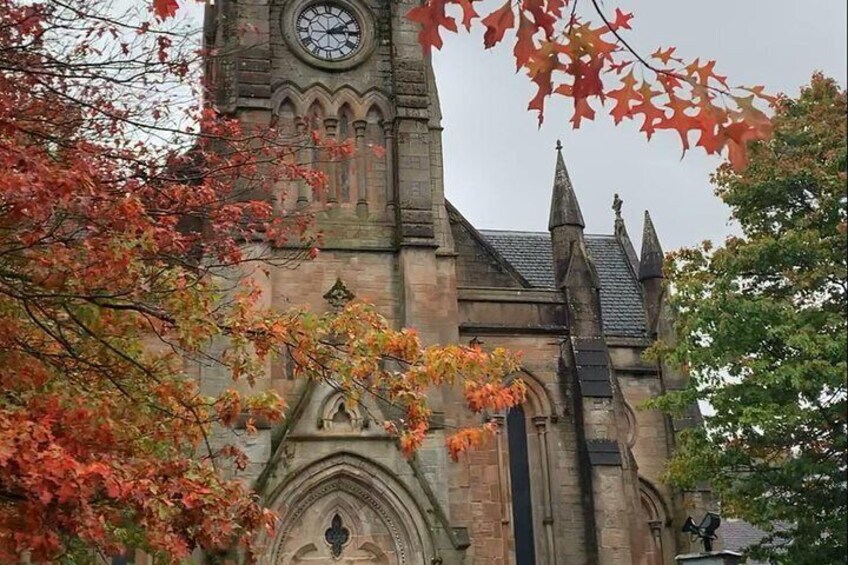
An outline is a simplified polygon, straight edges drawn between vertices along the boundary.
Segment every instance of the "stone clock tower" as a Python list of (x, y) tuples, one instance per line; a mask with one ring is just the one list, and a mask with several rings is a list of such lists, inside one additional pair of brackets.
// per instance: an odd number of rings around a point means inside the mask
[[(332, 162), (317, 149), (304, 148), (299, 158), (328, 174), (327, 191), (314, 195), (305, 183), (287, 182), (276, 205), (287, 211), (314, 211), (324, 239), (319, 257), (292, 270), (280, 269), (260, 278), (269, 302), (280, 307), (306, 305), (319, 310), (333, 307), (324, 296), (333, 288), (373, 303), (396, 327), (415, 327), (429, 344), (458, 342), (455, 260), (442, 183), (440, 112), (431, 65), (417, 41), (418, 27), (404, 17), (416, 2), (404, 0), (210, 0), (205, 17), (205, 42), (219, 54), (207, 64), (207, 74), (217, 106), (248, 124), (275, 124), (279, 131), (294, 138), (313, 130), (331, 139), (352, 141), (358, 151), (350, 160)], [(291, 409), (285, 430), (262, 430), (247, 448), (254, 462), (246, 479), (257, 481), (268, 504), (280, 513), (283, 525), (276, 538), (267, 540), (266, 564), (322, 563), (423, 565), (461, 562), (469, 544), (467, 529), (450, 521), (449, 477), (443, 430), (435, 429), (417, 460), (407, 461), (380, 428), (381, 408), (368, 401), (351, 407), (332, 387), (291, 379), (284, 359), (272, 361), (267, 385), (283, 393)], [(437, 412), (437, 427), (456, 424), (460, 414), (444, 408), (451, 394), (434, 390), (430, 401)], [(203, 371), (205, 388), (233, 386), (213, 370)]]
[[(244, 121), (268, 124), (272, 120), (285, 135), (317, 130), (330, 139), (351, 139), (360, 153), (348, 163), (329, 163), (317, 152), (302, 155), (302, 160), (323, 169), (331, 180), (326, 194), (321, 196), (322, 227), (331, 240), (343, 233), (338, 242), (345, 247), (437, 246), (445, 243), (438, 238), (438, 223), (446, 223), (441, 185), (440, 115), (431, 66), (417, 41), (417, 26), (403, 17), (416, 2), (376, 0), (277, 1), (269, 0), (217, 0), (206, 10), (206, 43), (217, 47), (222, 55), (208, 66), (219, 107), (240, 116)], [(289, 209), (312, 204), (312, 192), (302, 187), (287, 187), (284, 207)], [(385, 158), (366, 151), (369, 146), (385, 147)]]
[[(319, 311), (336, 307), (353, 296), (373, 303), (395, 327), (415, 327), (427, 344), (482, 342), (483, 347), (501, 346), (524, 351), (521, 377), (529, 388), (528, 402), (506, 414), (489, 414), (500, 432), (458, 463), (449, 462), (444, 437), (457, 426), (476, 422), (455, 390), (432, 390), (428, 398), (434, 410), (433, 427), (417, 457), (407, 460), (380, 426), (389, 409), (369, 397), (353, 403), (328, 384), (295, 379), (284, 357), (270, 360), (264, 385), (284, 395), (290, 408), (284, 425), (239, 438), (252, 463), (242, 476), (282, 518), (276, 534), (264, 540), (262, 564), (429, 565), (666, 565), (688, 544), (678, 534), (684, 501), (690, 510), (705, 502), (707, 492), (676, 493), (659, 481), (678, 423), (636, 406), (669, 387), (682, 386), (682, 378), (643, 360), (639, 354), (669, 327), (663, 314), (662, 252), (653, 226), (647, 218), (641, 260), (631, 245), (616, 202), (615, 231), (608, 235), (584, 234), (584, 220), (561, 151), (557, 153), (551, 209), (539, 215), (549, 221), (547, 232), (496, 232), (476, 229), (444, 199), (440, 109), (431, 65), (417, 41), (418, 26), (404, 17), (416, 0), (208, 0), (204, 29), (206, 45), (215, 50), (205, 69), (217, 107), (249, 124), (275, 124), (281, 135), (303, 141), (312, 130), (334, 140), (350, 140), (359, 151), (347, 161), (330, 160), (319, 148), (303, 143), (297, 159), (327, 173), (328, 187), (318, 195), (298, 181), (283, 183), (272, 197), (281, 212), (311, 211), (323, 236), (319, 257), (291, 269), (275, 268), (254, 275), (269, 306), (306, 306)], [(201, 387), (210, 392), (234, 385), (215, 366), (200, 369)], [(264, 249), (283, 258), (291, 249)]]

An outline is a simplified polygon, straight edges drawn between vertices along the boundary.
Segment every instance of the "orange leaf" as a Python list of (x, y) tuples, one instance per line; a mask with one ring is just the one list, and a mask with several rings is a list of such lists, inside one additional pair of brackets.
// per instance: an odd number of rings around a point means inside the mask
[(632, 29), (629, 22), (634, 17), (632, 13), (626, 13), (622, 12), (619, 8), (615, 8), (615, 18), (610, 27), (613, 30), (617, 30), (621, 28), (628, 29), (628, 30)]
[(716, 75), (714, 72), (716, 61), (711, 60), (704, 64), (703, 66), (699, 65), (699, 59), (695, 59), (694, 61), (685, 67), (685, 69), (690, 76), (697, 76), (699, 81), (702, 85), (707, 86), (710, 79), (714, 80), (721, 84), (724, 88), (728, 88), (725, 76)]
[(635, 88), (636, 82), (632, 70), (622, 78), (622, 84), (621, 88), (611, 91), (606, 95), (617, 102), (610, 112), (615, 124), (619, 123), (625, 118), (632, 118), (633, 114), (631, 110), (631, 102), (642, 100), (639, 93)]
[(430, 2), (412, 9), (407, 13), (407, 18), (422, 25), (418, 38), (425, 52), (429, 53), (432, 48), (441, 49), (443, 42), (439, 33), (439, 28), (443, 27), (449, 31), (456, 32), (457, 28), (455, 20), (451, 17), (445, 14), (445, 0), (430, 0)]
[(666, 116), (655, 125), (656, 129), (673, 129), (677, 131), (680, 137), (683, 146), (684, 152), (689, 149), (688, 132), (694, 129), (700, 131), (701, 122), (685, 112), (692, 108), (692, 103), (671, 94), (670, 99), (666, 105), (672, 112), (670, 116)]
[(519, 24), (517, 34), (517, 38), (513, 53), (516, 61), (516, 69), (518, 69), (529, 61), (535, 47), (533, 40), (533, 36), (536, 30), (532, 22), (524, 15), (523, 11), (519, 11)]
[(514, 27), (514, 15), (511, 0), (507, 0), (503, 6), (482, 19), (482, 23), (487, 27), (486, 31), (484, 35), (484, 45), (487, 49), (492, 47), (503, 39), (505, 31)]
[(640, 103), (630, 109), (633, 115), (642, 114), (644, 119), (640, 131), (644, 132), (649, 140), (650, 140), (655, 130), (655, 125), (657, 121), (665, 118), (665, 114), (663, 110), (654, 105), (652, 101), (659, 93), (652, 90), (647, 82), (643, 82), (639, 89), (640, 99)]
[(651, 55), (652, 58), (660, 60), (664, 64), (668, 64), (670, 60), (674, 59), (673, 54), (676, 49), (675, 47), (670, 47), (665, 50), (659, 48), (653, 53)]
[(545, 98), (551, 94), (553, 88), (551, 75), (553, 71), (561, 68), (556, 49), (556, 44), (552, 42), (544, 42), (541, 47), (532, 54), (530, 60), (527, 65), (528, 73), (532, 80), (538, 87), (537, 93), (528, 105), (528, 110), (536, 110), (538, 113), (538, 122), (540, 126), (544, 118), (544, 108)]

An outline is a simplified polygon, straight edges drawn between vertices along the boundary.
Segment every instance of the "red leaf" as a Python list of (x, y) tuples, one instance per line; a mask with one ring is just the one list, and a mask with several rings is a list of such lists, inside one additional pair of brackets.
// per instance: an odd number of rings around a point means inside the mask
[(544, 42), (531, 56), (530, 60), (527, 65), (528, 73), (532, 82), (536, 84), (538, 88), (537, 93), (528, 105), (528, 110), (536, 110), (538, 113), (538, 122), (540, 126), (544, 118), (544, 108), (545, 98), (551, 94), (553, 86), (552, 83), (552, 74), (554, 70), (561, 69), (556, 48), (556, 44), (552, 42)]
[(514, 15), (511, 0), (507, 0), (503, 6), (482, 19), (482, 23), (487, 27), (486, 31), (484, 35), (484, 45), (487, 49), (492, 47), (503, 39), (505, 31), (514, 27)]
[(621, 88), (611, 91), (606, 95), (617, 102), (610, 112), (615, 124), (619, 123), (625, 118), (632, 118), (633, 114), (631, 110), (631, 102), (637, 102), (642, 99), (639, 93), (635, 88), (636, 82), (632, 70), (622, 78), (622, 84)]
[(709, 61), (702, 66), (699, 65), (699, 59), (696, 59), (685, 68), (687, 72), (690, 76), (697, 76), (699, 81), (702, 85), (707, 86), (710, 79), (712, 79), (721, 84), (724, 88), (728, 88), (725, 76), (716, 75), (714, 72), (716, 61), (712, 60)]
[(673, 57), (673, 54), (676, 49), (675, 47), (670, 47), (665, 50), (659, 48), (653, 53), (651, 55), (652, 58), (660, 60), (664, 64), (668, 64), (670, 60), (678, 60)]
[(517, 40), (513, 51), (516, 62), (516, 70), (523, 66), (529, 61), (532, 54), (536, 48), (533, 41), (533, 36), (536, 30), (532, 22), (524, 15), (523, 11), (519, 11), (519, 24), (517, 32)]
[(520, 11), (527, 11), (531, 13), (536, 29), (540, 29), (544, 30), (546, 38), (550, 39), (554, 33), (554, 25), (556, 22), (556, 18), (547, 12), (541, 0), (523, 0)]
[(175, 16), (179, 6), (177, 0), (153, 0), (153, 10), (155, 15), (162, 20)]
[(656, 124), (655, 129), (673, 129), (677, 131), (681, 139), (684, 152), (689, 149), (688, 132), (692, 130), (699, 130), (701, 122), (685, 112), (693, 107), (691, 102), (670, 94), (670, 100), (666, 105), (672, 112), (670, 116), (666, 116)]
[(439, 33), (439, 28), (443, 27), (449, 31), (456, 32), (457, 28), (455, 20), (451, 17), (445, 14), (445, 0), (433, 0), (421, 6), (415, 7), (408, 12), (407, 18), (420, 24), (422, 27), (419, 33), (419, 42), (422, 46), (426, 54), (429, 53), (432, 47), (439, 49), (442, 47), (443, 43)]
[(652, 101), (659, 93), (652, 90), (647, 82), (643, 82), (639, 89), (640, 99), (640, 103), (631, 108), (631, 112), (634, 116), (637, 114), (642, 114), (644, 118), (640, 131), (644, 132), (649, 140), (650, 140), (655, 130), (655, 125), (657, 121), (666, 117), (664, 111), (654, 105)]
[(628, 29), (628, 30), (632, 29), (629, 22), (634, 17), (632, 13), (626, 13), (622, 12), (619, 8), (616, 8), (615, 13), (615, 18), (610, 27), (613, 30), (617, 30), (621, 28)]
[(473, 6), (473, 0), (456, 0), (461, 7), (463, 11), (463, 17), (462, 24), (467, 30), (471, 30), (471, 25), (474, 19), (479, 17)]
[(574, 99), (575, 112), (570, 121), (575, 129), (579, 128), (583, 117), (590, 120), (594, 119), (595, 113), (588, 101), (589, 97), (596, 96), (604, 100), (603, 86), (600, 76), (600, 71), (603, 65), (603, 60), (597, 59), (587, 62), (579, 59), (567, 67), (567, 72), (573, 76), (574, 80), (571, 90), (571, 95)]

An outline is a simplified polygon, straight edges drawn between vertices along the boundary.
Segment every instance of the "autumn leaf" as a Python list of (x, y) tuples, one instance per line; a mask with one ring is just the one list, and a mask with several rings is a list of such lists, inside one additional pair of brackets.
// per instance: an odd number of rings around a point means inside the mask
[(641, 96), (638, 91), (634, 88), (637, 82), (633, 75), (632, 69), (628, 74), (623, 77), (621, 81), (621, 87), (608, 93), (607, 96), (616, 102), (610, 112), (615, 124), (619, 123), (625, 118), (632, 118), (633, 114), (631, 107), (631, 103), (641, 101)]
[(450, 31), (456, 32), (457, 28), (455, 20), (451, 17), (445, 14), (445, 0), (436, 0), (427, 4), (411, 9), (407, 15), (407, 18), (418, 23), (422, 26), (419, 32), (419, 41), (427, 53), (432, 48), (441, 49), (443, 42), (439, 32), (440, 26)]
[(669, 64), (670, 61), (674, 59), (673, 55), (676, 50), (676, 47), (670, 47), (666, 49), (659, 48), (653, 53), (651, 55), (652, 58), (659, 60), (665, 65)]
[(556, 48), (556, 44), (552, 42), (543, 42), (540, 48), (533, 52), (526, 66), (529, 75), (537, 87), (537, 93), (528, 105), (528, 109), (538, 111), (538, 124), (541, 125), (544, 118), (544, 109), (545, 99), (551, 94), (553, 89), (551, 76), (554, 71), (561, 68)]
[(700, 134), (696, 144), (701, 147), (709, 154), (714, 154), (720, 152), (725, 145), (725, 141), (722, 135), (719, 135), (719, 125), (725, 121), (727, 113), (721, 109), (714, 106), (708, 102), (700, 105), (698, 112), (693, 118), (699, 122), (698, 130)]
[(551, 39), (554, 33), (554, 26), (556, 22), (556, 18), (547, 11), (545, 5), (543, 4), (544, 0), (522, 0), (521, 7), (521, 12), (527, 11), (532, 15), (534, 27), (539, 30), (543, 31), (546, 39)]
[(476, 0), (457, 0), (457, 3), (461, 6), (463, 13), (462, 25), (464, 26), (466, 30), (470, 30), (474, 19), (478, 18), (479, 16), (473, 6), (473, 2)]
[(482, 22), (486, 29), (484, 36), (484, 45), (487, 49), (492, 47), (503, 39), (506, 30), (514, 27), (514, 15), (512, 5), (512, 0), (507, 0), (503, 6), (482, 19)]
[(656, 128), (655, 126), (658, 121), (665, 118), (665, 112), (653, 103), (653, 99), (661, 93), (652, 90), (650, 86), (647, 82), (642, 82), (638, 90), (640, 98), (639, 103), (631, 107), (630, 112), (635, 116), (642, 113), (643, 121), (639, 131), (644, 132), (649, 140), (650, 140)]
[(153, 9), (154, 13), (159, 19), (164, 20), (169, 18), (175, 16), (179, 8), (178, 0), (153, 0)]
[(612, 30), (625, 29), (631, 30), (632, 28), (629, 23), (634, 17), (632, 13), (626, 13), (622, 12), (619, 8), (615, 8), (615, 16), (613, 21), (610, 27)]
[(711, 60), (700, 66), (700, 59), (696, 59), (684, 68), (689, 76), (696, 76), (701, 85), (708, 86), (711, 79), (717, 82), (726, 89), (727, 87), (726, 77), (715, 74), (714, 69), (717, 61)]
[[(657, 129), (677, 131), (684, 153), (690, 148), (689, 132), (700, 132), (698, 146), (709, 153), (731, 147), (725, 143), (732, 139), (721, 133), (719, 125), (708, 120), (718, 112), (706, 111), (695, 114), (677, 112), (679, 104), (691, 104), (690, 109), (701, 106), (705, 90), (712, 92), (706, 98), (722, 95), (718, 100), (722, 110), (749, 124), (762, 135), (768, 132), (759, 126), (759, 117), (733, 106), (731, 102), (740, 91), (749, 93), (760, 101), (773, 105), (775, 98), (759, 87), (730, 87), (726, 77), (715, 73), (715, 61), (709, 60), (702, 64), (699, 58), (686, 62), (676, 55), (676, 47), (657, 48), (650, 56), (641, 55), (618, 35), (621, 30), (631, 30), (634, 15), (617, 8), (608, 16), (600, 3), (588, 3), (592, 16), (581, 15), (578, 4), (563, 0), (521, 0), (515, 5), (509, 1), (483, 16), (484, 48), (489, 49), (504, 39), (506, 30), (516, 26), (514, 10), (518, 11), (517, 31), (512, 51), (517, 69), (525, 68), (536, 89), (527, 109), (537, 112), (540, 125), (544, 117), (545, 99), (553, 93), (573, 99), (574, 111), (571, 120), (574, 127), (579, 127), (583, 119), (594, 119), (593, 97), (602, 103), (607, 95), (617, 100), (610, 114), (617, 125), (625, 118), (641, 114), (643, 119), (640, 129), (649, 141)], [(468, 29), (478, 13), (467, 0), (425, 0), (425, 4), (411, 12), (411, 19), (422, 24), (420, 41), (425, 50), (442, 45), (438, 33), (440, 27), (456, 32), (456, 23), (444, 17), (444, 2), (459, 3), (463, 10), (463, 24)], [(632, 93), (633, 87), (605, 77), (620, 76), (628, 69), (639, 71), (643, 85), (637, 94)], [(733, 147), (733, 163), (740, 163), (738, 156), (745, 149)], [(573, 6), (567, 15), (562, 12), (565, 6)], [(600, 20), (600, 25), (593, 23), (593, 17)], [(667, 117), (663, 108), (672, 112)]]
[(699, 120), (687, 113), (694, 105), (690, 102), (680, 98), (671, 94), (669, 102), (664, 106), (672, 111), (670, 115), (666, 115), (654, 125), (654, 129), (672, 129), (676, 131), (680, 137), (684, 153), (690, 148), (688, 137), (690, 130), (700, 130), (703, 122)]
[(525, 16), (523, 11), (519, 11), (519, 24), (517, 32), (517, 38), (514, 50), (516, 65), (517, 70), (527, 64), (536, 49), (533, 39), (536, 29), (531, 21)]

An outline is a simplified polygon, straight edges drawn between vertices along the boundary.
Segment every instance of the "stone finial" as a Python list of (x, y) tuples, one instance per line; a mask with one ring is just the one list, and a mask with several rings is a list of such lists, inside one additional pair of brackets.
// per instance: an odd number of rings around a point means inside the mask
[(343, 281), (338, 277), (334, 284), (322, 297), (335, 309), (341, 309), (346, 304), (355, 298), (354, 293), (348, 289)]
[(621, 213), (623, 201), (616, 192), (613, 199), (612, 208), (615, 212), (615, 216), (617, 220), (621, 218)]
[(632, 269), (634, 274), (638, 274), (639, 270), (639, 261), (632, 243), (629, 237), (621, 211), (622, 211), (623, 202), (618, 193), (615, 192), (611, 208), (615, 211), (614, 230), (614, 234), (616, 238), (622, 246)]
[(643, 281), (656, 278), (663, 278), (663, 267), (664, 255), (648, 210), (645, 214), (639, 272), (639, 280)]
[(569, 225), (584, 228), (585, 224), (562, 154), (562, 144), (558, 139), (556, 148), (557, 154), (554, 183), (550, 213), (549, 230), (556, 227)]

